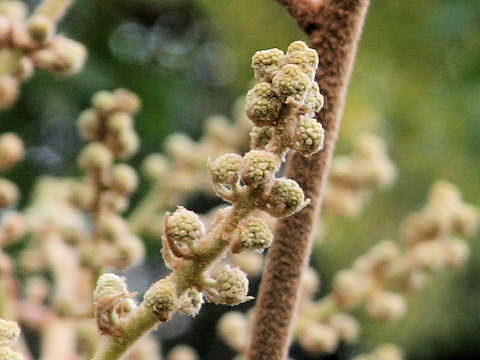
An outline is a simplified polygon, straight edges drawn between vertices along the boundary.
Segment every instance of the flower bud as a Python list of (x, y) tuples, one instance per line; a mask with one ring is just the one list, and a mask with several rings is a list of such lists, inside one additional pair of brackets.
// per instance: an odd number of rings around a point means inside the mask
[(115, 98), (116, 102), (116, 109), (121, 112), (125, 112), (130, 114), (134, 114), (138, 112), (141, 106), (141, 102), (138, 96), (132, 92), (126, 89), (121, 88), (115, 90), (113, 94)]
[(172, 214), (167, 215), (166, 219), (165, 230), (165, 235), (174, 241), (185, 244), (188, 244), (200, 239), (204, 236), (205, 232), (203, 224), (197, 214), (182, 207), (178, 207)]
[(169, 319), (172, 313), (177, 307), (177, 297), (174, 285), (172, 283), (169, 279), (163, 279), (153, 284), (145, 293), (143, 303), (148, 308), (158, 317), (160, 321), (165, 321)]
[(112, 154), (109, 149), (102, 144), (97, 142), (94, 142), (87, 145), (80, 154), (79, 159), (79, 163), (80, 167), (87, 171), (92, 170), (106, 169), (112, 163), (113, 159)]
[(395, 321), (404, 316), (406, 309), (406, 303), (404, 298), (400, 295), (393, 293), (381, 292), (377, 292), (368, 299), (366, 307), (368, 314), (374, 318), (379, 319), (385, 321), (391, 322)]
[(33, 16), (29, 21), (27, 28), (28, 32), (33, 40), (38, 43), (42, 44), (46, 42), (51, 38), (55, 31), (55, 23), (51, 19), (44, 15), (39, 14)]
[(463, 236), (468, 237), (474, 234), (478, 227), (479, 223), (479, 212), (477, 208), (473, 206), (467, 205), (463, 205), (458, 211), (455, 217), (454, 225), (456, 230), (459, 234)]
[(336, 302), (342, 309), (351, 309), (359, 303), (364, 300), (364, 299), (371, 287), (371, 282), (368, 277), (353, 270), (341, 270), (336, 275), (333, 282), (333, 294)]
[(258, 82), (262, 82), (263, 81), (268, 82), (272, 81), (273, 77), (279, 70), (283, 63), (284, 57), (284, 53), (280, 50), (275, 48), (273, 49), (258, 51), (253, 55), (252, 60), (252, 67), (255, 73), (255, 77)]
[(4, 217), (0, 224), (0, 231), (4, 237), (2, 245), (4, 246), (12, 243), (21, 237), (26, 233), (26, 225), (24, 217), (18, 212), (13, 211), (7, 213)]
[(252, 149), (261, 150), (265, 148), (271, 140), (273, 136), (273, 129), (270, 127), (264, 127), (254, 126), (251, 130), (249, 134), (250, 136), (250, 146)]
[(184, 345), (177, 345), (168, 353), (167, 360), (199, 360), (199, 358), (196, 353), (191, 347)]
[(18, 136), (13, 133), (5, 133), (0, 136), (0, 171), (6, 170), (18, 162), (22, 160), (25, 152), (22, 140)]
[(331, 315), (328, 319), (328, 323), (338, 334), (339, 338), (347, 342), (353, 342), (357, 340), (360, 332), (358, 321), (350, 315), (346, 313), (338, 313)]
[(301, 116), (298, 122), (296, 131), (295, 136), (294, 149), (299, 152), (304, 156), (308, 156), (312, 155), (317, 152), (323, 148), (324, 134), (324, 130), (322, 126), (315, 118), (311, 118), (306, 116)]
[(242, 172), (242, 180), (246, 185), (256, 187), (270, 182), (273, 178), (277, 170), (278, 170), (279, 162), (274, 154), (270, 152), (261, 150), (252, 150), (245, 154)]
[(20, 195), (19, 191), (16, 185), (12, 182), (6, 179), (0, 178), (0, 209), (5, 208), (12, 206), (16, 204)]
[(124, 112), (115, 112), (108, 116), (107, 123), (107, 127), (108, 131), (112, 134), (116, 136), (120, 136), (124, 133), (132, 130), (133, 126), (133, 120), (132, 115)]
[(124, 279), (117, 275), (111, 273), (107, 273), (100, 276), (97, 281), (96, 287), (94, 293), (94, 301), (97, 302), (101, 299), (105, 297), (114, 297), (120, 294), (128, 294), (127, 286)]
[(303, 72), (299, 66), (291, 64), (287, 64), (277, 73), (273, 79), (273, 89), (283, 102), (290, 99), (297, 103), (302, 103), (305, 99), (307, 92), (311, 85), (311, 80), (308, 75)]
[(305, 101), (305, 105), (304, 105), (309, 111), (307, 112), (317, 113), (323, 108), (324, 102), (324, 98), (321, 94), (317, 83), (313, 82), (311, 87), (308, 92)]
[(165, 155), (161, 154), (151, 154), (145, 158), (142, 164), (142, 170), (145, 175), (151, 180), (161, 180), (167, 178), (171, 173), (171, 165), (168, 159)]
[(184, 293), (179, 299), (178, 307), (178, 311), (185, 314), (193, 317), (198, 314), (204, 302), (203, 298), (203, 294), (197, 290), (193, 288), (191, 288)]
[(261, 83), (257, 83), (253, 88), (249, 90), (246, 97), (245, 110), (248, 117), (258, 126), (270, 126), (274, 124), (278, 117), (282, 106), (281, 102), (278, 98), (273, 89), (271, 84), (263, 82)]
[(24, 358), (21, 354), (14, 351), (7, 347), (0, 347), (0, 359), (3, 360), (24, 360)]
[(118, 215), (111, 213), (103, 215), (98, 219), (96, 231), (98, 237), (112, 243), (116, 242), (123, 236), (128, 233), (128, 226), (123, 218)]
[(11, 75), (6, 75), (0, 78), (0, 111), (9, 108), (16, 100), (18, 96), (19, 90), (19, 81)]
[(283, 178), (275, 180), (270, 192), (268, 199), (268, 207), (266, 210), (273, 216), (279, 218), (289, 216), (300, 210), (306, 205), (303, 191), (296, 181)]
[(226, 313), (222, 316), (217, 324), (217, 330), (219, 334), (226, 343), (231, 347), (237, 351), (241, 351), (244, 350), (248, 342), (248, 321), (245, 315), (238, 311), (231, 311)]
[(100, 120), (97, 113), (94, 109), (87, 109), (80, 114), (77, 121), (77, 126), (80, 133), (80, 137), (84, 140), (92, 141), (97, 139), (100, 127)]
[(129, 266), (133, 266), (139, 263), (144, 260), (145, 254), (145, 248), (141, 239), (133, 234), (128, 234), (120, 238), (116, 244), (117, 250), (118, 255), (113, 264), (117, 269), (124, 269)]
[(245, 274), (238, 268), (231, 268), (227, 266), (216, 276), (216, 290), (218, 291), (219, 297), (216, 302), (229, 305), (237, 305), (250, 299), (247, 295), (248, 291), (248, 280)]
[(115, 144), (115, 150), (114, 152), (117, 158), (125, 160), (129, 158), (137, 152), (139, 148), (139, 140), (138, 136), (134, 130), (130, 129), (121, 133), (118, 138), (118, 143)]
[(14, 71), (13, 69), (12, 75), (17, 79), (22, 81), (26, 81), (27, 80), (33, 75), (34, 71), (34, 64), (32, 60), (29, 56), (23, 56), (18, 62), (15, 66)]
[(254, 250), (258, 252), (261, 252), (265, 249), (271, 245), (273, 239), (273, 235), (271, 231), (265, 223), (260, 219), (252, 217), (246, 220), (241, 226), (239, 244), (239, 249), (234, 249), (239, 251), (246, 250)]
[(225, 154), (218, 157), (213, 161), (208, 161), (208, 169), (211, 176), (213, 182), (217, 184), (231, 185), (235, 184), (238, 180), (240, 175), (241, 168), (243, 163), (243, 159), (240, 155), (232, 153), (228, 153), (230, 154)]
[[(313, 81), (318, 65), (318, 55), (316, 51), (307, 47), (304, 42), (303, 45), (295, 44), (301, 41), (297, 41), (289, 46), (286, 56), (286, 61), (290, 64), (298, 65), (302, 70)], [(304, 44), (306, 46), (300, 50), (300, 47), (303, 47)]]
[(314, 354), (327, 353), (331, 353), (335, 351), (338, 345), (338, 337), (336, 331), (329, 326), (319, 323), (311, 323), (299, 336), (299, 342), (302, 348), (308, 352)]
[(113, 167), (112, 172), (112, 185), (111, 183), (112, 188), (121, 193), (130, 194), (136, 190), (138, 183), (138, 179), (137, 175), (135, 171), (131, 166), (124, 164), (118, 164)]
[(2, 319), (0, 319), (0, 347), (10, 347), (18, 338), (20, 334), (20, 330), (18, 326), (15, 322), (11, 321), (7, 321)]

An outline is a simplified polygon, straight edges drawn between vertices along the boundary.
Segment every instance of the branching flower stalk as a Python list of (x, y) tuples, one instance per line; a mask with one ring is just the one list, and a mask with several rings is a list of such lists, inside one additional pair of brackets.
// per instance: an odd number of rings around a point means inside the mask
[(211, 229), (207, 232), (196, 214), (182, 207), (166, 215), (162, 251), (165, 262), (172, 271), (167, 277), (154, 283), (146, 292), (142, 303), (136, 308), (122, 279), (112, 274), (105, 274), (99, 278), (95, 292), (96, 317), (110, 322), (101, 326), (109, 336), (104, 345), (95, 356), (95, 360), (118, 360), (137, 339), (160, 322), (168, 321), (177, 311), (195, 316), (200, 309), (205, 297), (208, 301), (222, 304), (235, 305), (248, 300), (248, 279), (241, 270), (217, 263), (227, 252), (239, 252), (251, 249), (260, 251), (269, 246), (273, 236), (264, 222), (251, 216), (254, 211), (262, 210), (277, 218), (289, 216), (305, 207), (309, 202), (296, 182), (289, 179), (274, 177), (290, 148), (308, 157), (320, 150), (323, 144), (323, 128), (311, 117), (324, 103), (313, 78), (318, 62), (317, 54), (300, 41), (291, 44), (286, 54), (277, 49), (256, 52), (253, 59), (257, 84), (247, 93), (246, 112), (256, 125), (252, 132), (251, 150), (243, 156), (235, 154), (225, 154), (208, 163), (208, 168), (216, 194), (233, 205), (218, 211)]
[(258, 298), (251, 343), (246, 357), (251, 360), (282, 360), (286, 358), (293, 327), (295, 309), (298, 303), (301, 274), (307, 265), (312, 245), (314, 225), (323, 199), (331, 161), (338, 134), (348, 81), (350, 77), (357, 45), (369, 3), (369, 0), (327, 0), (320, 2), (308, 0), (280, 0), (309, 37), (311, 47), (318, 51), (319, 65), (316, 75), (318, 85), (326, 99), (324, 110), (316, 114), (326, 133), (324, 150), (308, 159), (294, 153), (288, 160), (286, 176), (297, 181), (311, 200), (311, 205), (292, 217), (280, 221), (275, 231), (275, 242), (269, 253)]
[(74, 0), (44, 0), (27, 19), (27, 6), (21, 1), (1, 1), (0, 3), (0, 110), (10, 107), (16, 100), (21, 82), (28, 80), (37, 68), (46, 70), (58, 76), (74, 75), (80, 71), (85, 61), (87, 54), (85, 47), (79, 43), (56, 33), (56, 26)]
[[(313, 300), (319, 284), (318, 277), (311, 268), (303, 273), (300, 300), (301, 304), (294, 330), (294, 337), (305, 350), (313, 354), (332, 353), (336, 351), (341, 342), (354, 342), (358, 337), (361, 327), (351, 312), (364, 305), (369, 316), (387, 323), (397, 321), (406, 314), (407, 308), (404, 296), (413, 291), (420, 290), (424, 285), (427, 275), (435, 273), (447, 267), (458, 267), (464, 264), (469, 254), (469, 244), (456, 236), (471, 237), (479, 226), (479, 213), (477, 208), (463, 202), (457, 188), (451, 184), (444, 181), (438, 181), (432, 186), (427, 203), (423, 209), (408, 216), (401, 226), (401, 244), (390, 240), (381, 241), (366, 253), (358, 258), (349, 269), (339, 270), (334, 279), (332, 292), (317, 300)], [(227, 313), (220, 321), (218, 327), (221, 335), (227, 343), (240, 353), (244, 353), (248, 342), (249, 329), (252, 325), (251, 319), (238, 312)]]

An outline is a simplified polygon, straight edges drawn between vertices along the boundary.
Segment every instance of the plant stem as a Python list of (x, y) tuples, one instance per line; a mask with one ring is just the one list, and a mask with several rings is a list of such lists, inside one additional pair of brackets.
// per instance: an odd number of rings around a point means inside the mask
[(66, 12), (73, 2), (75, 0), (44, 0), (36, 9), (34, 15), (42, 15), (47, 17), (56, 23), (63, 17)]
[(326, 131), (324, 150), (308, 158), (303, 157), (297, 153), (291, 154), (287, 166), (286, 177), (296, 180), (304, 190), (306, 197), (311, 199), (311, 205), (294, 215), (278, 222), (275, 232), (275, 240), (269, 252), (257, 303), (251, 341), (247, 354), (248, 360), (282, 360), (286, 358), (290, 342), (295, 311), (298, 303), (301, 275), (307, 264), (311, 253), (314, 225), (319, 214), (332, 157), (338, 134), (347, 87), (369, 0), (325, 0), (319, 4), (306, 0), (280, 0), (301, 27), (309, 37), (311, 47), (317, 50), (319, 57), (319, 66), (316, 76), (320, 89), (326, 100), (324, 108), (317, 116)]

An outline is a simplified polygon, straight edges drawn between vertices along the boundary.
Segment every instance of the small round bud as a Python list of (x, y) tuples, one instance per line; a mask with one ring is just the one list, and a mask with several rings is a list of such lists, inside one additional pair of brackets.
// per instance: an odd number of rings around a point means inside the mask
[(116, 112), (108, 116), (107, 124), (107, 128), (109, 132), (110, 132), (114, 135), (118, 136), (124, 133), (132, 130), (133, 126), (133, 120), (132, 115), (124, 112)]
[(268, 199), (268, 206), (266, 210), (273, 216), (279, 218), (289, 216), (296, 212), (301, 210), (305, 205), (305, 200), (303, 191), (298, 183), (294, 180), (282, 178), (275, 180), (270, 192)]
[(313, 80), (316, 71), (318, 66), (318, 61), (319, 61), (317, 52), (315, 50), (311, 49), (304, 43), (300, 41), (296, 41), (290, 45), (287, 52), (286, 59), (289, 64), (294, 64), (299, 66), (305, 74), (306, 74)]
[(403, 360), (404, 358), (402, 350), (397, 346), (392, 344), (382, 344), (377, 347), (373, 353), (373, 358), (376, 360)]
[(209, 172), (214, 183), (219, 184), (231, 185), (235, 184), (238, 180), (240, 175), (241, 168), (243, 163), (243, 159), (240, 155), (232, 153), (228, 153), (230, 154), (225, 154), (218, 157), (213, 161), (209, 161), (208, 166)]
[(93, 107), (97, 110), (101, 112), (109, 112), (113, 110), (115, 108), (116, 104), (116, 100), (114, 94), (109, 91), (103, 90), (96, 93), (95, 93), (93, 97), (91, 102)]
[(18, 96), (19, 90), (19, 81), (11, 75), (6, 75), (0, 78), (0, 111), (9, 108), (16, 100)]
[(298, 122), (297, 127), (295, 134), (294, 149), (299, 152), (304, 156), (308, 156), (312, 155), (317, 152), (323, 148), (324, 130), (321, 124), (315, 118), (311, 118), (306, 116), (301, 116)]
[(20, 193), (17, 187), (14, 183), (8, 180), (0, 178), (0, 209), (9, 207), (15, 205), (19, 199)]
[(273, 239), (273, 235), (271, 231), (265, 223), (261, 219), (255, 218), (248, 218), (245, 223), (241, 225), (240, 237), (240, 241), (239, 243), (240, 247), (239, 251), (246, 250), (253, 250), (261, 252), (265, 249), (271, 245)]
[(454, 225), (456, 230), (459, 234), (463, 236), (468, 237), (474, 234), (478, 227), (479, 223), (479, 212), (477, 208), (473, 206), (467, 205), (463, 205), (458, 211), (455, 217)]
[(302, 274), (301, 281), (301, 285), (302, 297), (307, 298), (312, 298), (319, 288), (320, 284), (320, 280), (315, 270), (308, 266)]
[(275, 74), (279, 70), (283, 63), (284, 57), (284, 53), (280, 50), (275, 48), (273, 49), (258, 51), (253, 55), (252, 60), (252, 67), (255, 73), (255, 77), (258, 82), (263, 81), (270, 82)]
[(100, 276), (97, 281), (96, 286), (94, 293), (94, 301), (97, 302), (101, 299), (107, 297), (114, 297), (120, 294), (127, 294), (128, 292), (127, 286), (124, 279), (117, 275), (111, 273), (107, 273)]
[(469, 244), (465, 241), (461, 239), (452, 239), (445, 244), (446, 248), (446, 260), (449, 265), (456, 267), (458, 267), (464, 264), (470, 255), (470, 251)]
[(260, 83), (257, 83), (253, 88), (249, 90), (246, 97), (245, 110), (248, 117), (258, 126), (266, 126), (273, 125), (278, 118), (282, 105), (274, 91), (271, 84), (264, 82)]
[(158, 181), (167, 177), (171, 174), (171, 163), (165, 155), (161, 154), (152, 154), (145, 158), (142, 164), (142, 171), (149, 179)]
[(172, 312), (177, 308), (177, 297), (176, 293), (175, 288), (171, 281), (167, 279), (163, 279), (153, 284), (145, 293), (143, 303), (148, 308), (158, 317), (160, 321), (166, 321), (170, 317)]
[(430, 241), (421, 242), (415, 245), (410, 251), (410, 256), (414, 265), (420, 269), (434, 271), (432, 270), (437, 270), (445, 266), (447, 262), (448, 255), (448, 251), (442, 240), (436, 240)]
[(125, 269), (126, 267), (135, 265), (139, 263), (144, 260), (145, 254), (145, 248), (140, 238), (136, 236), (131, 234), (126, 235), (121, 237), (117, 243), (115, 244), (117, 249), (117, 254), (116, 258), (112, 262), (113, 266), (118, 269)]
[(212, 116), (208, 117), (205, 121), (204, 128), (205, 133), (208, 138), (212, 138), (222, 143), (227, 144), (231, 143), (232, 135), (232, 127), (229, 122), (229, 121), (226, 117), (219, 115), (215, 115), (217, 116)]
[(32, 17), (27, 25), (27, 29), (29, 34), (33, 40), (39, 43), (44, 43), (48, 41), (51, 37), (55, 31), (55, 23), (51, 19), (44, 15), (40, 14)]
[(324, 98), (321, 94), (317, 83), (313, 81), (312, 85), (307, 94), (304, 105), (307, 110), (308, 108), (308, 112), (317, 113), (323, 108), (324, 102)]
[(187, 136), (179, 133), (175, 133), (167, 137), (165, 141), (165, 148), (166, 152), (170, 155), (176, 160), (187, 164), (191, 164), (196, 165), (198, 161), (198, 150), (193, 140)]
[(303, 102), (312, 82), (308, 75), (306, 75), (298, 65), (288, 64), (283, 67), (275, 76), (273, 80), (273, 88), (281, 100), (285, 101), (289, 99), (293, 100), (295, 102), (299, 103)]
[(165, 231), (166, 236), (175, 241), (181, 243), (188, 244), (200, 239), (204, 236), (205, 232), (203, 224), (197, 214), (182, 207), (178, 207), (172, 214), (168, 214), (166, 218)]
[(131, 129), (121, 133), (118, 138), (118, 142), (115, 145), (115, 150), (114, 152), (117, 158), (124, 160), (129, 158), (137, 152), (139, 148), (139, 137), (133, 129)]
[(185, 314), (193, 317), (198, 314), (204, 302), (203, 298), (203, 294), (199, 291), (193, 288), (191, 288), (184, 293), (179, 299), (178, 307), (178, 311)]
[(22, 160), (25, 152), (22, 140), (14, 133), (5, 133), (0, 136), (0, 171), (6, 170), (18, 162)]
[(108, 213), (101, 216), (98, 221), (96, 231), (98, 237), (112, 243), (116, 242), (123, 236), (128, 233), (128, 226), (125, 221), (121, 216), (114, 214)]
[(244, 162), (242, 172), (242, 180), (247, 185), (256, 187), (270, 182), (273, 178), (277, 170), (278, 170), (279, 162), (274, 154), (270, 152), (261, 150), (250, 150), (244, 157)]
[(42, 304), (46, 299), (50, 293), (50, 286), (47, 280), (40, 276), (32, 276), (27, 279), (25, 287), (25, 292), (27, 300), (38, 304)]
[(77, 126), (80, 133), (81, 139), (90, 141), (97, 139), (100, 127), (100, 121), (97, 112), (93, 109), (87, 109), (80, 114), (77, 121)]
[(115, 98), (117, 106), (116, 107), (118, 111), (125, 112), (130, 114), (134, 114), (138, 112), (141, 106), (141, 102), (138, 96), (129, 90), (120, 88), (115, 90), (113, 94)]
[(338, 314), (331, 315), (328, 319), (328, 323), (338, 334), (339, 338), (347, 342), (353, 342), (357, 340), (359, 335), (360, 329), (358, 322), (352, 316), (345, 313), (336, 313)]
[(20, 334), (20, 329), (16, 323), (12, 321), (8, 321), (1, 319), (0, 320), (0, 347), (10, 347), (18, 338)]
[(92, 170), (104, 169), (108, 167), (112, 163), (113, 159), (112, 154), (109, 149), (102, 144), (97, 142), (95, 142), (87, 145), (80, 154), (79, 159), (79, 163), (80, 167), (87, 171)]
[(216, 276), (216, 289), (219, 295), (218, 302), (219, 303), (230, 305), (237, 305), (251, 299), (247, 296), (248, 290), (248, 285), (249, 285), (247, 277), (239, 268), (231, 268), (227, 266)]
[(366, 308), (369, 315), (377, 319), (392, 322), (390, 321), (395, 321), (404, 316), (406, 309), (406, 303), (404, 298), (400, 295), (393, 293), (382, 292), (378, 292), (370, 297), (367, 302)]
[(199, 358), (196, 353), (191, 347), (184, 345), (177, 345), (168, 353), (167, 360), (199, 360)]
[(46, 47), (32, 53), (32, 56), (36, 66), (61, 76), (68, 76), (77, 74), (83, 67), (87, 57), (87, 50), (82, 44), (62, 36), (56, 36)]
[(336, 331), (329, 326), (319, 323), (313, 323), (300, 334), (299, 339), (300, 346), (308, 352), (314, 354), (327, 353), (331, 353), (335, 351), (338, 345), (338, 337)]
[(121, 193), (130, 194), (136, 190), (138, 183), (138, 178), (135, 170), (131, 166), (124, 164), (118, 164), (113, 167), (112, 172), (112, 185), (111, 183), (112, 188)]
[(0, 347), (0, 359), (3, 360), (24, 360), (24, 358), (21, 354), (14, 351), (7, 347)]
[(364, 300), (371, 287), (371, 282), (368, 277), (353, 270), (341, 270), (336, 275), (333, 282), (333, 294), (336, 302), (342, 309), (351, 309), (359, 303)]
[(24, 217), (18, 212), (13, 211), (7, 213), (4, 217), (0, 224), (0, 233), (2, 233), (4, 238), (2, 244), (3, 246), (8, 245), (12, 243), (23, 236), (26, 232), (26, 225)]
[(226, 343), (231, 347), (237, 351), (243, 351), (248, 342), (248, 321), (246, 316), (238, 311), (232, 311), (226, 313), (222, 316), (217, 324), (217, 330), (219, 334)]
[(22, 81), (26, 81), (27, 80), (33, 75), (34, 71), (34, 64), (31, 58), (27, 56), (23, 56), (18, 62), (15, 67), (15, 68), (12, 73), (13, 76), (18, 79)]

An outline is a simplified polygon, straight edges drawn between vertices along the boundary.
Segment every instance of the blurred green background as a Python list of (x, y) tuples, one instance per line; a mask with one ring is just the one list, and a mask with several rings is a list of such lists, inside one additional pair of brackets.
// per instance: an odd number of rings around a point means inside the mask
[[(20, 100), (11, 110), (0, 113), (0, 132), (15, 131), (25, 140), (28, 151), (26, 160), (9, 174), (21, 187), (26, 201), (36, 176), (42, 174), (71, 175), (76, 173), (75, 158), (81, 145), (76, 133), (75, 118), (81, 110), (88, 106), (91, 95), (97, 90), (127, 87), (142, 96), (144, 106), (136, 125), (142, 141), (142, 149), (132, 162), (139, 163), (149, 152), (162, 150), (163, 138), (174, 131), (187, 132), (196, 139), (200, 136), (203, 118), (214, 113), (228, 114), (235, 99), (246, 92), (251, 81), (250, 57), (256, 50), (274, 47), (285, 49), (290, 41), (305, 38), (287, 14), (275, 1), (235, 0), (84, 0), (76, 3), (59, 27), (61, 31), (87, 45), (90, 55), (85, 71), (73, 78), (57, 79), (39, 71), (31, 81), (23, 85)], [(372, 2), (351, 84), (337, 153), (347, 153), (356, 134), (365, 131), (376, 132), (386, 139), (392, 157), (398, 168), (398, 179), (390, 190), (375, 195), (372, 202), (357, 219), (327, 218), (329, 231), (324, 245), (315, 250), (313, 262), (322, 275), (323, 291), (328, 291), (333, 274), (381, 239), (396, 238), (401, 219), (424, 202), (428, 188), (435, 179), (446, 179), (459, 186), (468, 202), (480, 205), (480, 1), (464, 0), (386, 0)], [(410, 359), (480, 359), (480, 246), (478, 237), (471, 240), (472, 257), (465, 267), (457, 271), (441, 273), (429, 282), (424, 290), (410, 297), (408, 316), (397, 324), (387, 325), (371, 321), (361, 315), (364, 326), (360, 344), (341, 348), (332, 358), (346, 359), (363, 350), (370, 350), (378, 342), (394, 342), (404, 347)], [(199, 350), (203, 359), (228, 359), (233, 354), (213, 335), (215, 319), (228, 308), (208, 306), (197, 321), (184, 326), (179, 337), (168, 336), (168, 331), (159, 332), (166, 349), (177, 343), (188, 342)], [(312, 359), (295, 346), (291, 352), (296, 359)], [(38, 1), (28, 1), (33, 7)]]

